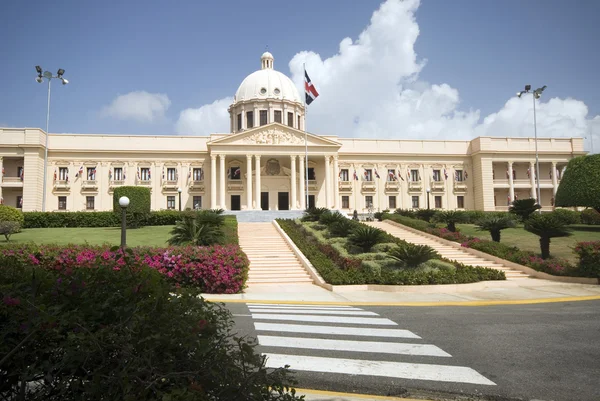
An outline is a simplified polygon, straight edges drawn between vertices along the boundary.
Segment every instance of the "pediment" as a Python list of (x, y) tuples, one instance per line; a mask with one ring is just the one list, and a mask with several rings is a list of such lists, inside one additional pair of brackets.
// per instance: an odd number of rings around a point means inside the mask
[[(207, 145), (229, 145), (250, 146), (254, 145), (265, 146), (304, 146), (305, 142), (305, 133), (296, 129), (276, 123), (271, 124), (255, 128), (235, 134), (230, 135), (210, 141)], [(341, 147), (341, 143), (312, 134), (306, 134), (306, 140), (309, 146)]]

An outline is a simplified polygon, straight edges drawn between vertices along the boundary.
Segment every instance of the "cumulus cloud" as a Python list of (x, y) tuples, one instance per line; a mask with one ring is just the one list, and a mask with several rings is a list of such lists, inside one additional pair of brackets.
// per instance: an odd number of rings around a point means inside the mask
[[(310, 107), (307, 124), (309, 131), (319, 134), (329, 134), (348, 137), (451, 139), (471, 139), (477, 136), (533, 136), (533, 107), (531, 95), (509, 99), (500, 111), (482, 117), (479, 110), (460, 110), (460, 92), (446, 83), (428, 83), (420, 79), (419, 74), (426, 66), (426, 60), (416, 56), (415, 44), (420, 32), (415, 14), (420, 4), (419, 0), (387, 0), (373, 14), (369, 23), (355, 41), (348, 37), (341, 40), (337, 53), (326, 59), (311, 51), (302, 51), (296, 54), (289, 63), (292, 78), (301, 94), (304, 86), (303, 62), (321, 95)], [(579, 100), (544, 97), (536, 105), (538, 135), (542, 137), (555, 136), (588, 136), (591, 123), (600, 124), (600, 117), (589, 119), (587, 106)], [(208, 134), (211, 125), (219, 132), (228, 131), (229, 123), (226, 109), (231, 100), (223, 99), (195, 110), (184, 110), (178, 124), (178, 131)]]
[(178, 134), (185, 135), (200, 135), (207, 136), (213, 133), (225, 133), (230, 132), (229, 114), (227, 110), (229, 106), (233, 101), (233, 97), (229, 97), (217, 100), (211, 104), (204, 105), (199, 108), (189, 108), (182, 111), (176, 124), (176, 130)]
[(166, 94), (154, 93), (149, 93), (145, 91), (134, 91), (126, 94), (117, 96), (110, 105), (106, 106), (103, 110), (103, 115), (117, 118), (123, 120), (132, 120), (138, 122), (147, 123), (154, 122), (164, 117), (165, 113), (172, 103)]

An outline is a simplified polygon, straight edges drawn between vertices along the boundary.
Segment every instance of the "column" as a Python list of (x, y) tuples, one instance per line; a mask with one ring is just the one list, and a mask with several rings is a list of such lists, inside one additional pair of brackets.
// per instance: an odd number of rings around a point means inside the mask
[(260, 155), (255, 155), (255, 186), (256, 184), (255, 191), (255, 207), (257, 210), (261, 210), (261, 188), (260, 165)]
[(339, 183), (339, 174), (340, 174), (338, 162), (338, 156), (334, 154), (333, 158), (334, 162), (333, 166), (334, 178), (334, 206), (335, 210), (340, 208)]
[(324, 157), (325, 161), (325, 178), (326, 182), (325, 189), (325, 197), (326, 203), (325, 207), (330, 208), (331, 206), (330, 193), (331, 195), (331, 177), (330, 179), (331, 174), (330, 157), (331, 156), (327, 155)]
[[(536, 188), (535, 167), (535, 163), (531, 160), (529, 169), (530, 173), (531, 192), (531, 198), (537, 199)], [(540, 200), (537, 201), (540, 202)]]
[[(4, 204), (1, 181), (0, 182), (0, 204)], [(4, 172), (3, 161), (3, 157), (0, 157), (0, 171)], [(2, 177), (1, 179), (3, 182), (4, 174), (5, 173), (2, 173)]]
[(509, 190), (510, 202), (513, 202), (515, 199), (514, 186), (513, 173), (513, 162), (509, 160), (508, 164), (508, 168)]
[(553, 191), (553, 195), (555, 198), (558, 187), (557, 172), (557, 162), (552, 162), (552, 179)]
[(216, 173), (217, 165), (216, 163), (217, 155), (211, 154), (211, 202), (210, 206), (212, 210), (213, 209), (219, 208), (217, 206), (217, 190)]
[(220, 167), (219, 165), (220, 172), (219, 170), (220, 176), (219, 180), (220, 182), (220, 196), (219, 203), (220, 201), (220, 206), (222, 209), (226, 209), (225, 190), (225, 184), (226, 180), (225, 171), (225, 160), (226, 156), (222, 153), (219, 157)]
[(297, 190), (296, 168), (296, 155), (292, 155), (290, 156), (291, 164), (291, 187), (290, 185), (291, 191), (291, 209), (294, 210), (297, 208), (297, 193), (296, 188)]
[(304, 155), (302, 155), (298, 157), (299, 161), (299, 168), (300, 172), (299, 176), (300, 178), (299, 182), (300, 190), (300, 209), (305, 210), (307, 206), (306, 204), (305, 181), (305, 176)]
[(247, 210), (253, 210), (252, 199), (252, 155), (247, 155), (247, 160), (246, 173), (247, 171), (246, 182), (247, 206)]

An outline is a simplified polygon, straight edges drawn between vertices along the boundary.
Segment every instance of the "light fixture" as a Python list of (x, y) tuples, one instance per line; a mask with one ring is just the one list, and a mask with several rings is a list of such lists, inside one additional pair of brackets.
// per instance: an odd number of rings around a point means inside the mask
[(39, 83), (43, 83), (43, 78), (40, 76), (36, 77), (35, 80)]
[(57, 74), (58, 78), (61, 78), (62, 76), (65, 72), (65, 70), (61, 68), (57, 71)]
[(42, 68), (39, 66), (34, 67), (36, 68), (36, 70), (41, 77), (42, 72)]
[(119, 198), (119, 204), (122, 208), (126, 208), (129, 206), (130, 202), (129, 198), (125, 196), (123, 196)]
[(69, 83), (70, 82), (66, 79), (62, 78), (61, 81), (62, 79), (62, 84), (65, 85)]

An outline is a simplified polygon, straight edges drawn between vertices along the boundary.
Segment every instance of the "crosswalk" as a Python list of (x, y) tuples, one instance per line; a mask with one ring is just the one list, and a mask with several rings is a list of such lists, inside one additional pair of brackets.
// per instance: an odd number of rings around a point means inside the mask
[[(399, 379), (462, 383), (492, 386), (496, 384), (470, 367), (452, 365), (452, 355), (433, 344), (426, 344), (420, 336), (408, 330), (399, 328), (397, 323), (373, 312), (350, 306), (267, 304), (248, 304), (261, 350), (267, 358), (267, 368), (277, 368), (288, 364), (292, 370), (313, 372), (384, 377)], [(411, 362), (411, 358), (419, 358), (419, 363)]]

